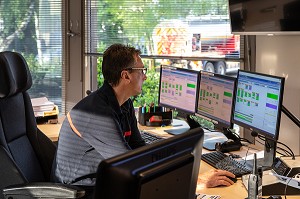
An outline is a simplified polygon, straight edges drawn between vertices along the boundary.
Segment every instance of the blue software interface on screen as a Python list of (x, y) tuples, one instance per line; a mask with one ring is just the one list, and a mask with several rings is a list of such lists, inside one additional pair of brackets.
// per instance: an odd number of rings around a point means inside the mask
[(233, 101), (233, 95), (235, 84), (235, 80), (233, 79), (225, 78), (225, 76), (218, 75), (213, 75), (208, 73), (202, 72), (200, 82), (200, 88), (198, 102), (198, 106), (197, 113), (208, 117), (211, 119), (224, 123), (230, 126), (231, 122), (231, 117)]
[(265, 132), (272, 135), (275, 135), (277, 126), (278, 119), (278, 115), (280, 100), (281, 86), (281, 79), (269, 76), (265, 76), (252, 73), (248, 73), (241, 71), (239, 73), (238, 80), (236, 98), (234, 113), (234, 120), (238, 121)]
[(196, 107), (196, 101), (198, 76), (197, 72), (193, 71), (183, 70), (175, 70), (165, 67), (167, 68), (162, 68), (161, 74), (160, 93), (160, 103), (167, 106), (180, 109), (194, 114)]

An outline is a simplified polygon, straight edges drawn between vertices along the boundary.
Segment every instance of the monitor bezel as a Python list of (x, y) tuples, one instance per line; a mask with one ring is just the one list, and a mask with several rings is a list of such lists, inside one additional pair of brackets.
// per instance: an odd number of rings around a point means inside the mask
[[(249, 29), (248, 27), (245, 29), (240, 29), (236, 28), (236, 25), (233, 25), (233, 19), (239, 18), (234, 16), (234, 12), (241, 10), (238, 8), (243, 8), (245, 3), (249, 3), (249, 1), (237, 1), (229, 0), (228, 3), (228, 9), (229, 15), (230, 27), (232, 34), (239, 35), (265, 35), (269, 36), (282, 35), (300, 35), (300, 30), (285, 30), (273, 28), (274, 29), (265, 30), (259, 29), (261, 28)], [(274, 3), (271, 0), (270, 3), (265, 6), (267, 9), (268, 5), (270, 8), (278, 6), (278, 3)], [(285, 1), (279, 3), (283, 4), (290, 3), (292, 2)], [(267, 21), (270, 22), (278, 21), (272, 17), (273, 20)], [(242, 22), (246, 21), (243, 18)], [(261, 9), (262, 14), (263, 13), (263, 9)], [(256, 15), (251, 14), (254, 16)], [(246, 11), (248, 11), (247, 8)], [(265, 2), (260, 2), (263, 3)], [(272, 2), (273, 4), (271, 5)]]
[[(232, 129), (234, 125), (232, 121), (233, 115), (233, 107), (235, 102), (235, 96), (236, 92), (235, 92), (237, 84), (236, 78), (231, 76), (218, 74), (205, 71), (202, 71), (201, 70), (199, 79), (200, 79), (199, 83), (199, 87), (197, 108), (195, 114), (195, 115), (210, 121), (215, 125), (215, 129), (223, 130), (224, 128), (228, 129)], [(221, 78), (225, 80), (233, 81), (234, 85), (232, 92), (233, 95), (231, 107), (231, 113), (229, 125), (228, 123), (224, 123), (226, 122), (220, 118), (215, 117), (211, 115), (201, 112), (198, 111), (198, 110), (200, 103), (199, 101), (200, 97), (199, 98), (200, 92), (201, 80), (202, 75), (206, 74), (217, 77), (217, 78)]]
[(237, 94), (235, 97), (233, 109), (233, 117), (232, 119), (233, 123), (234, 123), (257, 133), (269, 139), (276, 141), (278, 140), (279, 136), (280, 127), (283, 101), (284, 86), (285, 82), (285, 78), (283, 77), (256, 72), (243, 70), (239, 69), (238, 72), (237, 76), (236, 91), (237, 93), (238, 87), (239, 79), (241, 72), (250, 74), (257, 75), (264, 77), (268, 77), (280, 80), (280, 84), (281, 84), (279, 100), (278, 105), (278, 111), (276, 125), (275, 133), (274, 135), (261, 129), (257, 128), (256, 127), (240, 121), (235, 119), (235, 117), (234, 117), (237, 99), (236, 100)]
[[(159, 106), (162, 106), (176, 111), (180, 112), (180, 116), (182, 113), (183, 115), (186, 114), (186, 115), (193, 114), (196, 112), (198, 100), (199, 84), (199, 76), (200, 72), (199, 71), (182, 68), (175, 67), (163, 65), (161, 65), (160, 70), (159, 88), (158, 101)], [(176, 70), (186, 72), (197, 75), (196, 95), (195, 103), (193, 111), (187, 110), (181, 107), (171, 106), (173, 105), (162, 103), (161, 100), (161, 92), (162, 76), (162, 72), (163, 68), (167, 68), (171, 70)]]
[[(195, 199), (197, 182), (201, 159), (202, 148), (204, 133), (202, 128), (198, 127), (199, 128), (192, 129), (186, 132), (152, 144), (138, 148), (123, 154), (107, 159), (101, 161), (98, 167), (97, 173), (97, 177), (94, 195), (95, 198), (106, 198), (123, 199), (127, 198), (136, 199), (152, 198), (148, 196), (142, 197), (140, 196), (143, 184), (144, 180), (148, 182), (159, 178), (156, 177), (161, 177), (160, 179), (165, 180), (166, 170), (161, 170), (164, 166), (168, 171), (174, 169), (181, 168), (180, 164), (192, 166), (192, 173), (184, 173), (185, 177), (190, 178), (190, 186), (185, 189), (186, 193), (188, 199)], [(162, 199), (166, 198), (166, 191), (164, 191), (155, 199)], [(176, 187), (170, 187), (168, 184), (167, 189), (173, 189)], [(177, 181), (181, 176), (176, 176)], [(150, 172), (150, 176), (146, 175)], [(177, 191), (181, 191), (177, 187)]]

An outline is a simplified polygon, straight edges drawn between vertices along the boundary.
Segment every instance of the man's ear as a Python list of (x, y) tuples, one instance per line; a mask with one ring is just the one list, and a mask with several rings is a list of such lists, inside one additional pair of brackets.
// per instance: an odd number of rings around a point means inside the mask
[(130, 78), (127, 71), (122, 71), (121, 74), (121, 78), (126, 80), (130, 80)]

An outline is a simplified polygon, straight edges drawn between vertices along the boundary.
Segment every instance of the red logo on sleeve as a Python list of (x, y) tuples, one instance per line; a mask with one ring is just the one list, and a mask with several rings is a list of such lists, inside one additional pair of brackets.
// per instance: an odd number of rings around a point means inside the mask
[(131, 135), (131, 131), (128, 131), (124, 132), (124, 137), (132, 136)]

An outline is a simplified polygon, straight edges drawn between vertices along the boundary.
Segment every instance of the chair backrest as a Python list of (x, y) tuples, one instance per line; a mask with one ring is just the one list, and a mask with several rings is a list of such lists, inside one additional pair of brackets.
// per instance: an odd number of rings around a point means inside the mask
[[(3, 150), (15, 165), (15, 168), (8, 168), (0, 171), (0, 177), (8, 174), (5, 172), (17, 172), (25, 182), (42, 182), (49, 181), (50, 177), (52, 163), (56, 148), (54, 144), (43, 134), (38, 130), (30, 98), (27, 91), (32, 85), (32, 81), (30, 72), (27, 63), (21, 54), (14, 52), (4, 51), (6, 52), (0, 52), (0, 151)], [(5, 182), (1, 182), (1, 186), (4, 186)]]

